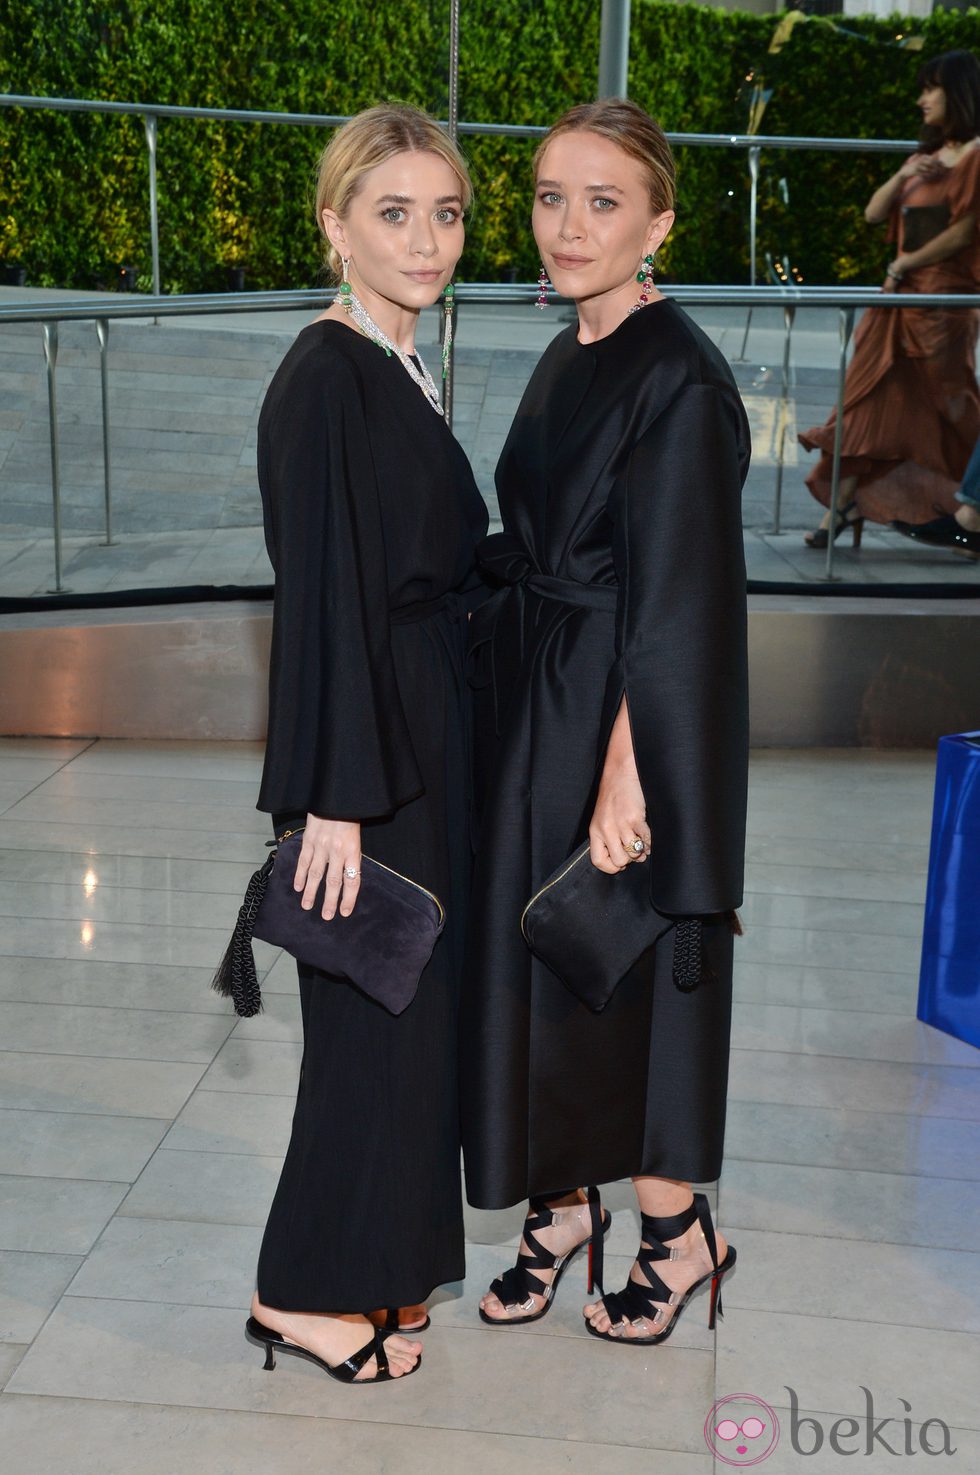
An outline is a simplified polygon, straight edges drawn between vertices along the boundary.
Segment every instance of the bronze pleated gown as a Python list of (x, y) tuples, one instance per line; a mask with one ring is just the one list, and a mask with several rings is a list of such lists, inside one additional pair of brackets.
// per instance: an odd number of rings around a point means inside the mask
[[(980, 398), (976, 378), (977, 311), (909, 308), (867, 309), (855, 332), (853, 357), (846, 373), (840, 475), (858, 477), (856, 503), (859, 514), (882, 524), (895, 519), (920, 524), (957, 508), (955, 496), (980, 433)], [(980, 148), (974, 148), (934, 179), (907, 179), (892, 215), (888, 234), (898, 253), (903, 249), (910, 211), (922, 209), (939, 212), (935, 232), (969, 214), (980, 223)], [(912, 304), (917, 293), (976, 293), (980, 287), (980, 224), (971, 243), (953, 257), (908, 273), (896, 290)], [(824, 425), (800, 433), (799, 440), (807, 450), (820, 449), (821, 457), (805, 479), (811, 492), (824, 506), (830, 503), (835, 412)]]
[(497, 469), (503, 531), (482, 544), (481, 563), (500, 589), (473, 617), (470, 642), (481, 822), (463, 999), (461, 1076), (467, 1196), (473, 1205), (496, 1209), (535, 1195), (644, 1172), (703, 1181), (718, 1176), (723, 1144), (730, 1026), (732, 933), (725, 924), (705, 927), (705, 945), (716, 979), (686, 994), (673, 985), (671, 945), (659, 944), (624, 977), (604, 1013), (593, 1014), (528, 950), (520, 929), (521, 912), (533, 891), (586, 836), (609, 730), (625, 691), (653, 843), (648, 867), (651, 903), (672, 916), (723, 913), (741, 900), (747, 763), (746, 594), (739, 496), (750, 456), (746, 418), (725, 359), (682, 311), (663, 299), (631, 316), (607, 338), (582, 346), (571, 327), (550, 345), (529, 383)]

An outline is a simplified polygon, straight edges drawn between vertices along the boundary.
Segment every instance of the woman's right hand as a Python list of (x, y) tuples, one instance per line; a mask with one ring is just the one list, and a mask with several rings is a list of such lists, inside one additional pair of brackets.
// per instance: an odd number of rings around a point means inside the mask
[(929, 178), (945, 172), (945, 167), (934, 154), (916, 153), (907, 160), (898, 171), (897, 177), (903, 180), (915, 177)]
[[(355, 906), (360, 883), (361, 859), (361, 825), (356, 822), (332, 820), (308, 814), (302, 845), (293, 881), (294, 890), (302, 893), (301, 906), (310, 911), (315, 903), (317, 892), (325, 876), (326, 881), (322, 912), (324, 920), (331, 920), (339, 909), (341, 916), (350, 916)], [(351, 870), (357, 872), (353, 877), (346, 873)]]

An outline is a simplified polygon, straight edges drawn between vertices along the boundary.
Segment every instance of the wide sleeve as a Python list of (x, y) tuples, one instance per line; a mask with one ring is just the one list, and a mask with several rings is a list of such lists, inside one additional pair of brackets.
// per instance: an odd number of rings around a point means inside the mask
[(950, 224), (954, 224), (968, 215), (974, 216), (975, 229), (980, 227), (980, 149), (975, 148), (951, 170), (946, 198), (949, 211)]
[(276, 576), (270, 675), (267, 750), (258, 808), (275, 813), (305, 811), (332, 818), (363, 820), (387, 815), (419, 794), (423, 787), (401, 701), (391, 654), (386, 564), (379, 498), (360, 386), (351, 367), (331, 354), (302, 359), (260, 425), (259, 467), (268, 545)]
[(748, 431), (740, 405), (716, 387), (697, 383), (684, 388), (644, 434), (631, 455), (615, 527), (615, 549), (620, 581), (616, 659), (607, 694), (607, 711), (615, 711), (625, 691), (639, 775), (653, 840), (649, 865), (652, 902), (669, 915), (701, 915), (734, 909), (742, 899), (748, 746), (747, 611), (740, 496), (748, 459)]

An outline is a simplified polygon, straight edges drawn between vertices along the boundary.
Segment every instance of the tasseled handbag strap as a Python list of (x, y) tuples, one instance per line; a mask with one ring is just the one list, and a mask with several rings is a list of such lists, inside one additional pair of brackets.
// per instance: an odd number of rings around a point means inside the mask
[(275, 861), (276, 852), (272, 851), (262, 867), (250, 878), (231, 939), (212, 981), (212, 987), (217, 993), (232, 997), (236, 1013), (242, 1017), (251, 1017), (261, 1011), (262, 1003), (252, 947), (254, 925)]

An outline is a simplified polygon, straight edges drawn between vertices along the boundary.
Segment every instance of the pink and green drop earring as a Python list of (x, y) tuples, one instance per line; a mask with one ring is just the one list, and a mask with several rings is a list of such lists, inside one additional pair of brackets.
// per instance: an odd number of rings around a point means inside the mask
[(338, 288), (340, 307), (349, 315), (352, 311), (352, 289), (349, 279), (349, 258), (342, 258), (342, 280)]
[(649, 303), (650, 299), (649, 294), (653, 286), (654, 270), (654, 256), (650, 253), (644, 259), (640, 270), (635, 278), (640, 285), (640, 295), (638, 301), (628, 310), (631, 314), (636, 312)]
[(454, 300), (455, 288), (453, 282), (448, 282), (445, 288), (443, 296), (444, 316), (444, 327), (442, 347), (442, 379), (446, 380), (448, 373), (453, 340), (453, 328)]
[(548, 300), (547, 295), (550, 284), (544, 265), (542, 264), (539, 274), (538, 283), (538, 297), (534, 305), (538, 309), (543, 310), (547, 308), (548, 304)]

